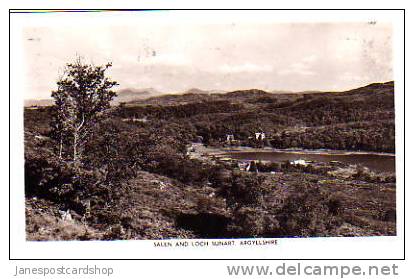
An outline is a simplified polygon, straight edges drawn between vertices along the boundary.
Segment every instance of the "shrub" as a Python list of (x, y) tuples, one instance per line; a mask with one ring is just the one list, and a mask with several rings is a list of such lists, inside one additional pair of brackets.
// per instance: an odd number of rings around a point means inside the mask
[(107, 177), (108, 181), (119, 181), (136, 176), (137, 170), (144, 170), (164, 175), (178, 180), (184, 183), (193, 183), (198, 184), (207, 182), (210, 175), (210, 166), (200, 161), (187, 158), (185, 154), (186, 148), (186, 142), (176, 137), (176, 134), (170, 131), (166, 132), (162, 130), (157, 131), (152, 128), (144, 128), (125, 123), (117, 119), (112, 119), (107, 121), (100, 126), (95, 133), (94, 139), (86, 147), (87, 154), (86, 165), (90, 168), (103, 167), (107, 168)]
[(73, 193), (74, 189), (79, 185), (75, 185), (78, 182), (76, 173), (72, 165), (64, 162), (62, 162), (53, 157), (45, 158), (31, 154), (25, 157), (25, 191), (27, 196), (38, 196), (56, 200), (60, 200), (66, 196)]
[(328, 210), (329, 213), (336, 216), (343, 212), (343, 202), (345, 197), (342, 195), (331, 195), (328, 200), (326, 204), (327, 204)]
[(341, 210), (341, 203), (333, 199), (329, 199), (326, 194), (322, 193), (318, 187), (306, 186), (305, 184), (302, 189), (298, 189), (291, 194), (287, 199), (284, 205), (277, 214), (277, 218), (280, 224), (280, 228), (278, 232), (281, 236), (321, 236), (326, 235), (341, 224), (342, 222), (341, 218), (335, 214)]
[(261, 208), (259, 207), (242, 206), (234, 211), (232, 217), (231, 223), (228, 228), (232, 235), (242, 237), (253, 237), (264, 236), (269, 235), (269, 232), (276, 231), (279, 229), (279, 225), (278, 221)]
[(265, 193), (265, 189), (262, 184), (265, 178), (261, 176), (254, 173), (249, 173), (234, 171), (231, 175), (229, 183), (224, 184), (220, 190), (220, 194), (224, 196), (226, 200), (228, 207), (233, 208), (237, 208), (243, 205), (247, 205), (256, 206), (261, 205), (263, 201), (263, 194)]
[(211, 167), (210, 172), (209, 181), (212, 185), (212, 187), (221, 189), (221, 190), (229, 188), (232, 180), (232, 171), (228, 169), (224, 166), (217, 166), (217, 165)]
[(264, 172), (281, 171), (282, 167), (282, 163), (278, 162), (274, 162), (264, 163), (260, 161), (256, 164), (256, 165), (259, 172)]
[(354, 173), (351, 177), (355, 179), (373, 183), (395, 183), (396, 179), (395, 173), (376, 173), (372, 171), (365, 167), (363, 167), (359, 165), (358, 167), (357, 165), (356, 173)]
[[(100, 204), (104, 203), (108, 200), (110, 191), (104, 183), (100, 169), (93, 170), (89, 170), (83, 167), (76, 166), (73, 162), (66, 162), (61, 160), (52, 154), (47, 157), (35, 152), (26, 152), (25, 161), (25, 192), (26, 196), (34, 196), (46, 199), (55, 203), (64, 208), (69, 208), (82, 215), (85, 213), (85, 201), (88, 200), (93, 204)], [(42, 150), (38, 150), (40, 154)]]

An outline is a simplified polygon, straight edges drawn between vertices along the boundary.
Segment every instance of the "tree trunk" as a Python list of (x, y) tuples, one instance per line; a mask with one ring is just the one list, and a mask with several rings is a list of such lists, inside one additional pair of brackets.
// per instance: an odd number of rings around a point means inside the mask
[(78, 147), (81, 130), (82, 126), (83, 127), (85, 120), (84, 114), (82, 114), (82, 120), (79, 126), (75, 128), (74, 134), (73, 147), (73, 160), (76, 166), (79, 166), (79, 152)]
[(76, 131), (74, 132), (73, 147), (73, 161), (76, 163), (78, 160), (78, 153), (77, 149), (78, 141), (78, 132)]
[(61, 132), (60, 139), (59, 154), (59, 159), (62, 159), (62, 155), (63, 143), (63, 137)]

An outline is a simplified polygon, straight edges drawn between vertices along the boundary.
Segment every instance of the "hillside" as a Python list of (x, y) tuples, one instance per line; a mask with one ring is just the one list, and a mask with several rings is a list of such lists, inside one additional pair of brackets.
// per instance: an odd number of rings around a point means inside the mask
[[(75, 167), (70, 159), (62, 161), (58, 155), (58, 141), (50, 132), (51, 107), (26, 108), (24, 112), (25, 148), (26, 231), (28, 240), (85, 240), (195, 238), (274, 237), (353, 236), (396, 235), (395, 173), (377, 173), (361, 166), (335, 162), (296, 166), (289, 161), (276, 163), (257, 162), (256, 167), (257, 173), (243, 170), (237, 162), (206, 154), (210, 148), (219, 150), (230, 145), (237, 146), (314, 149), (319, 148), (389, 152), (394, 152), (394, 91), (392, 82), (366, 86), (344, 92), (293, 94), (274, 94), (258, 90), (245, 90), (219, 94), (197, 94), (167, 95), (130, 102), (111, 108), (106, 119), (94, 127), (90, 140), (85, 144), (81, 167)], [(257, 140), (253, 134), (258, 131), (265, 133), (265, 140)], [(196, 143), (207, 151), (198, 153), (193, 150)], [(228, 134), (234, 135), (235, 141), (229, 144), (225, 139)], [(70, 154), (70, 149), (63, 149), (63, 155)]]
[(164, 94), (160, 92), (153, 88), (138, 89), (128, 88), (127, 89), (123, 89), (118, 91), (116, 96), (112, 103), (115, 104), (123, 103), (138, 100), (146, 99), (155, 96), (156, 96)]
[(232, 134), (245, 145), (255, 146), (255, 143), (247, 140), (253, 133), (260, 130), (267, 134), (267, 140), (265, 144), (278, 148), (303, 148), (314, 149), (321, 148), (394, 152), (394, 91), (393, 82), (373, 84), (345, 92), (310, 93), (302, 94), (274, 94), (256, 89), (230, 92), (225, 94), (190, 94), (161, 96), (126, 104), (126, 107), (118, 111), (118, 115), (124, 118), (134, 117), (139, 118), (145, 117), (154, 121), (161, 120), (180, 123), (185, 122), (191, 124), (195, 136), (203, 136), (206, 143), (218, 143), (223, 140), (226, 134)]
[(32, 107), (39, 106), (37, 107), (46, 106), (50, 106), (54, 104), (54, 101), (51, 99), (27, 99), (29, 100), (24, 100), (24, 107)]

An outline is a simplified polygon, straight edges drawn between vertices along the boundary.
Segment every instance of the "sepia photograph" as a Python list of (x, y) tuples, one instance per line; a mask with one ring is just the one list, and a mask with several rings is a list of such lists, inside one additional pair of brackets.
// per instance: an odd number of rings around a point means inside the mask
[[(19, 35), (22, 58), (22, 97), (24, 156), (24, 220), (25, 242), (143, 240), (217, 240), (224, 246), (233, 239), (317, 239), (397, 236), (397, 192), (403, 189), (402, 178), (396, 176), (396, 85), (394, 52), (395, 41), (393, 22), (374, 18), (370, 20), (301, 19), (297, 16), (275, 16), (272, 12), (204, 11), (136, 11), (101, 13), (82, 13), (79, 17), (57, 12), (42, 24), (41, 13), (37, 25), (26, 24)], [(104, 21), (101, 14), (110, 14), (110, 20)]]
[(203, 238), (351, 236), (396, 235), (394, 107), (394, 87), (392, 65), (392, 30), (389, 25), (379, 22), (341, 23), (276, 23), (253, 24), (238, 22), (227, 24), (202, 23), (189, 25), (169, 23), (144, 27), (129, 26), (66, 28), (28, 28), (24, 36), (29, 72), (24, 112), (26, 226), (27, 240), (81, 240)]

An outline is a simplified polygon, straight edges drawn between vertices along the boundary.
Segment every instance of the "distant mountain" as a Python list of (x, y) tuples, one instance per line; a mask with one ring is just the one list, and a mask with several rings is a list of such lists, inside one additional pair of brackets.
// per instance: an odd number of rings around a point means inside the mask
[(38, 100), (34, 99), (27, 99), (29, 100), (24, 100), (24, 105), (25, 107), (42, 106), (50, 106), (54, 104), (54, 100), (52, 99), (40, 99)]
[(210, 90), (210, 92), (209, 90), (210, 94), (223, 94), (228, 92), (229, 91), (221, 90)]
[(270, 94), (267, 92), (262, 90), (256, 89), (249, 89), (247, 90), (239, 90), (226, 93), (225, 95), (229, 97), (251, 97), (264, 96)]
[(293, 91), (283, 90), (273, 90), (268, 93), (277, 94), (288, 94), (293, 93)]
[(216, 97), (212, 95), (223, 95), (229, 91), (221, 90), (204, 90), (197, 88), (191, 88), (185, 91), (172, 93), (166, 93), (158, 91), (152, 88), (142, 89), (137, 89), (127, 88), (129, 89), (124, 89), (118, 92), (118, 96), (112, 104), (117, 104), (121, 102), (132, 103), (138, 102), (144, 104), (160, 104), (164, 105), (180, 103), (194, 102), (195, 100), (202, 101), (210, 100)]
[[(165, 94), (160, 92), (153, 88), (137, 89), (129, 88), (118, 90), (117, 95), (112, 102), (113, 104), (117, 104), (121, 102), (128, 102), (145, 99)], [(50, 106), (54, 104), (54, 99), (40, 99), (38, 100), (34, 99), (24, 100), (24, 107), (39, 106)]]
[(229, 91), (219, 90), (204, 90), (197, 88), (191, 88), (184, 92), (184, 94), (221, 94), (226, 93)]
[(115, 97), (113, 102), (115, 103), (126, 102), (130, 102), (132, 101), (145, 99), (165, 94), (153, 88), (136, 89), (132, 88), (127, 88), (125, 89), (119, 90), (117, 93), (117, 97)]
[(210, 94), (210, 92), (208, 91), (196, 88), (192, 88), (188, 89), (188, 90), (183, 93), (185, 94)]
[[(367, 95), (375, 93), (393, 94), (394, 86), (394, 81), (382, 83), (375, 83), (362, 87), (346, 91), (338, 92), (326, 92), (310, 90), (306, 91), (296, 92), (284, 90), (273, 90), (268, 92), (258, 89), (238, 90), (229, 92), (222, 90), (204, 90), (197, 88), (191, 88), (181, 93), (168, 94), (152, 88), (137, 89), (131, 88), (122, 89), (117, 92), (117, 96), (112, 102), (112, 104), (118, 104), (122, 102), (141, 102), (149, 104), (168, 104), (185, 103), (197, 101), (201, 102), (202, 101), (222, 99), (235, 99), (244, 100), (252, 98), (278, 98), (278, 99), (286, 97), (295, 99), (303, 97), (304, 94), (311, 98), (315, 94), (317, 95), (327, 93), (335, 93), (336, 96), (345, 95)], [(34, 99), (24, 100), (24, 107), (37, 106), (49, 106), (54, 104), (53, 99), (44, 99), (36, 100)]]

